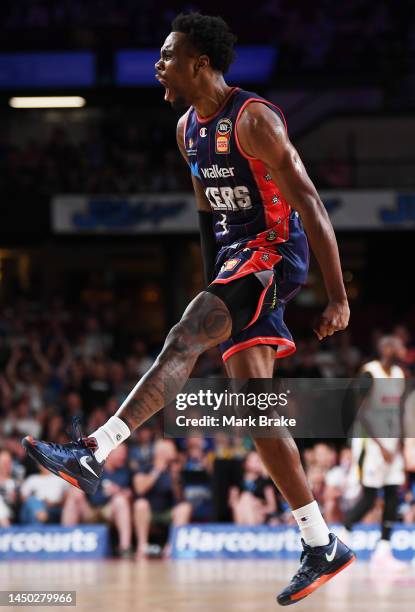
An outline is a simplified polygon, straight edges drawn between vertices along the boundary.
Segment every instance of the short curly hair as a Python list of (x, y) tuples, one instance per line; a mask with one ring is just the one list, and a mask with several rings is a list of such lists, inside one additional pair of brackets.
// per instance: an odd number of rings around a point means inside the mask
[(172, 22), (172, 31), (184, 33), (193, 47), (202, 54), (206, 54), (209, 57), (212, 68), (225, 74), (235, 58), (234, 45), (236, 41), (236, 37), (230, 30), (226, 22), (219, 16), (211, 16), (203, 15), (197, 12), (192, 12), (188, 13), (180, 13)]

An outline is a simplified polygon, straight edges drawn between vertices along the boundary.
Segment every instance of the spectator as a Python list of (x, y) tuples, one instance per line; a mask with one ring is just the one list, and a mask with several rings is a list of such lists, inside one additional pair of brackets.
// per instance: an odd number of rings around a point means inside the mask
[(212, 468), (212, 454), (206, 454), (205, 448), (207, 444), (205, 439), (201, 437), (190, 437), (186, 439), (186, 448), (183, 467), (182, 466), (181, 478), (184, 500), (191, 504), (192, 509), (191, 518), (196, 521), (204, 521), (211, 519), (213, 511), (212, 486), (211, 480)]
[(108, 370), (106, 362), (103, 359), (92, 363), (89, 369), (89, 374), (83, 379), (81, 392), (83, 407), (86, 414), (96, 407), (103, 407), (112, 394), (112, 387), (108, 377)]
[(128, 556), (131, 550), (132, 528), (131, 503), (131, 474), (127, 464), (127, 446), (123, 444), (113, 450), (108, 457), (98, 489), (94, 494), (88, 497), (79, 489), (71, 488), (67, 495), (62, 514), (62, 524), (66, 526), (76, 525), (82, 522), (92, 522), (105, 521), (115, 526), (118, 535), (119, 551), (120, 556)]
[(401, 364), (409, 377), (415, 373), (415, 346), (410, 333), (409, 329), (404, 325), (396, 325), (393, 330), (393, 335), (397, 336), (402, 342), (403, 348), (401, 360)]
[(134, 342), (132, 348), (131, 354), (137, 359), (137, 376), (140, 377), (144, 376), (152, 365), (154, 360), (149, 357), (148, 350), (143, 340), (138, 337)]
[(42, 353), (38, 336), (32, 333), (30, 339), (26, 340), (22, 339), (22, 346), (15, 342), (12, 342), (12, 350), (10, 358), (6, 368), (7, 377), (10, 383), (15, 389), (15, 393), (18, 398), (25, 396), (28, 400), (32, 410), (38, 412), (43, 406), (43, 387), (46, 381), (46, 378), (49, 373), (49, 366), (47, 361)]
[(335, 351), (335, 355), (337, 363), (337, 370), (336, 375), (343, 377), (352, 377), (355, 375), (362, 360), (362, 355), (360, 350), (352, 344), (351, 335), (346, 329), (336, 338), (337, 345)]
[(17, 500), (17, 484), (15, 480), (12, 476), (12, 470), (13, 464), (11, 454), (6, 450), (0, 450), (0, 527), (9, 527), (14, 518)]
[(131, 387), (127, 389), (125, 378), (126, 374), (124, 365), (121, 363), (115, 361), (110, 364), (109, 371), (109, 379), (112, 387), (112, 391), (116, 400), (119, 406), (123, 402), (126, 397), (131, 390)]
[(271, 480), (266, 474), (265, 469), (259, 456), (256, 452), (251, 451), (248, 455), (245, 461), (242, 483), (240, 487), (232, 487), (230, 491), (229, 502), (233, 514), (234, 522), (239, 525), (259, 525), (277, 517), (277, 501), (274, 487)]
[(339, 460), (339, 464), (329, 469), (325, 475), (325, 487), (323, 495), (323, 510), (325, 518), (329, 523), (338, 523), (343, 521), (344, 513), (352, 506), (358, 495), (360, 490), (360, 485), (357, 478), (353, 478), (352, 469), (352, 454), (350, 448), (344, 448), (340, 451)]
[[(172, 441), (159, 439), (154, 447), (153, 465), (135, 474), (133, 481), (134, 490), (136, 497), (134, 504), (134, 523), (137, 539), (137, 551), (136, 555), (138, 559), (146, 557), (148, 553), (150, 528), (152, 524), (156, 525), (167, 526), (171, 523), (175, 526), (187, 524), (190, 520), (192, 508), (191, 504), (181, 500), (182, 496), (179, 483), (178, 458), (176, 448)], [(166, 555), (169, 550), (165, 549)]]
[(40, 415), (34, 416), (31, 414), (29, 402), (26, 397), (22, 397), (17, 402), (13, 410), (10, 411), (3, 424), (3, 431), (5, 435), (10, 436), (14, 434), (22, 435), (30, 435), (37, 439), (41, 432), (41, 426)]
[(129, 462), (130, 468), (133, 472), (137, 472), (151, 465), (154, 449), (155, 429), (147, 422), (132, 433), (131, 440), (129, 447)]
[(336, 463), (336, 459), (337, 457), (335, 448), (329, 444), (321, 442), (315, 445), (314, 448), (313, 461), (315, 466), (321, 469), (325, 472), (333, 467)]
[(23, 524), (59, 523), (65, 494), (70, 486), (66, 481), (50, 473), (44, 466), (39, 466), (40, 473), (30, 475), (23, 483), (21, 489), (22, 506), (20, 510), (20, 519)]

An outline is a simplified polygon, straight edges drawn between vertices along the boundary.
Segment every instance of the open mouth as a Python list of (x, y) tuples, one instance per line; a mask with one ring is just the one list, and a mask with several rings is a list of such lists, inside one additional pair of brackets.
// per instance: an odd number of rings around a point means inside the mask
[(168, 100), (170, 92), (167, 81), (162, 77), (158, 74), (155, 75), (156, 78), (163, 87), (165, 87), (165, 91), (164, 100)]

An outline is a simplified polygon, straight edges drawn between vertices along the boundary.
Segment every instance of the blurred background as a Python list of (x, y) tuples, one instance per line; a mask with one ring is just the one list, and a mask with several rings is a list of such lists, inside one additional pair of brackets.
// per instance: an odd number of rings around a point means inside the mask
[[(415, 368), (415, 309), (412, 298), (413, 229), (415, 224), (415, 5), (401, 1), (259, 0), (255, 3), (239, 0), (237, 13), (222, 2), (183, 3), (166, 0), (15, 0), (0, 3), (0, 110), (0, 528), (15, 524), (107, 522), (114, 526), (114, 552), (128, 555), (134, 546), (139, 557), (164, 544), (168, 525), (199, 521), (284, 524), (291, 521), (287, 507), (273, 487), (249, 440), (224, 437), (161, 442), (162, 420), (154, 418), (110, 457), (101, 489), (91, 500), (26, 460), (19, 439), (27, 434), (59, 442), (66, 441), (71, 417), (82, 412), (86, 432), (95, 429), (111, 415), (153, 361), (171, 325), (177, 321), (189, 300), (203, 287), (200, 248), (188, 170), (176, 148), (175, 135), (176, 115), (163, 100), (164, 91), (154, 79), (154, 64), (173, 17), (183, 9), (223, 15), (238, 36), (237, 59), (227, 82), (259, 93), (279, 105), (287, 117), (289, 133), (324, 200), (337, 232), (352, 315), (349, 329), (320, 344), (312, 334), (312, 321), (326, 301), (318, 267), (312, 262), (308, 284), (286, 311), (297, 343), (297, 354), (278, 363), (276, 372), (288, 376), (352, 376), (364, 360), (374, 357), (377, 339), (384, 333), (396, 333), (406, 345), (402, 365), (410, 376)], [(347, 485), (351, 454), (346, 445), (309, 441), (302, 454), (316, 496), (329, 521), (338, 521), (355, 493)], [(202, 355), (192, 375), (200, 377), (224, 375), (217, 350)], [(401, 520), (414, 522), (414, 486), (408, 481), (401, 493)], [(39, 96), (63, 96), (65, 108), (37, 108)], [(156, 465), (163, 475), (152, 489), (146, 488), (146, 474)], [(380, 518), (382, 497), (367, 522)]]

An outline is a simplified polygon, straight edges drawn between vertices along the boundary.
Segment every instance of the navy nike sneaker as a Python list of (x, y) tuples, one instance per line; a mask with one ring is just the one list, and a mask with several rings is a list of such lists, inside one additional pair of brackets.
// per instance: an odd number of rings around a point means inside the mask
[(64, 445), (35, 440), (30, 436), (25, 437), (22, 441), (27, 453), (34, 459), (50, 471), (89, 494), (93, 494), (97, 489), (103, 470), (104, 462), (100, 463), (96, 460), (93, 452), (98, 447), (95, 438), (87, 437), (82, 437), (78, 417), (73, 418), (71, 437), (73, 441)]
[(345, 545), (335, 534), (329, 533), (329, 542), (326, 546), (312, 547), (306, 544), (303, 539), (301, 540), (303, 548), (300, 561), (301, 561), (300, 568), (291, 580), (289, 584), (277, 597), (277, 602), (284, 606), (293, 604), (303, 599), (324, 584), (349, 565), (355, 560), (355, 556), (352, 550)]

